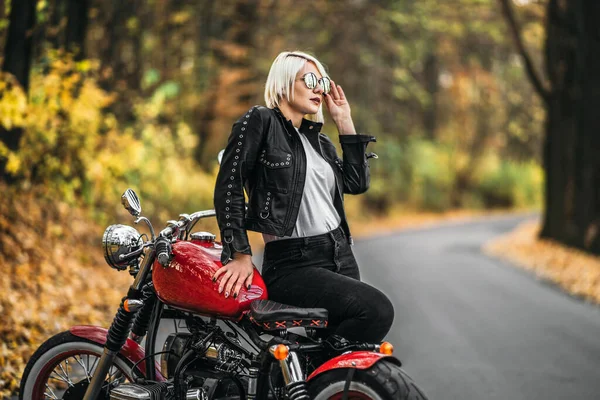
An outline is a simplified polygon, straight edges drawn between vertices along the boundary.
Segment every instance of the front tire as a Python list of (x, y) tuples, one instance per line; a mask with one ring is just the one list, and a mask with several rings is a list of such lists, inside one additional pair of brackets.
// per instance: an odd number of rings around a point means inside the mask
[[(399, 366), (387, 360), (381, 360), (368, 369), (363, 370), (355, 369), (348, 391), (348, 400), (427, 400), (425, 394)], [(316, 400), (341, 400), (349, 371), (346, 367), (328, 371), (320, 375), (309, 383), (310, 398)]]
[[(22, 378), (19, 393), (19, 400), (43, 400), (54, 399), (77, 400), (82, 400), (99, 360), (104, 350), (103, 346), (97, 343), (74, 335), (67, 330), (56, 335), (44, 342), (32, 356), (27, 365)], [(131, 369), (134, 364), (119, 354), (110, 368), (108, 376), (102, 391), (105, 397), (110, 388), (127, 381), (133, 381)], [(98, 398), (103, 398), (101, 394)]]

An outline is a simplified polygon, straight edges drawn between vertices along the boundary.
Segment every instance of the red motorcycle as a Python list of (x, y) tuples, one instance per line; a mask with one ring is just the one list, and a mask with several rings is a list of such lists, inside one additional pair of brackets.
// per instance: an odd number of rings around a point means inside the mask
[[(102, 241), (106, 263), (118, 270), (129, 270), (134, 280), (122, 302), (109, 329), (92, 326), (76, 326), (49, 339), (33, 354), (24, 372), (20, 388), (20, 400), (62, 399), (67, 400), (138, 400), (299, 399), (427, 399), (401, 367), (400, 361), (392, 356), (393, 346), (386, 342), (379, 344), (350, 342), (339, 336), (321, 337), (328, 324), (327, 309), (303, 309), (268, 300), (266, 287), (259, 273), (255, 271), (252, 286), (241, 290), (237, 298), (226, 298), (217, 292), (219, 282), (212, 282), (213, 273), (220, 268), (221, 246), (209, 232), (191, 232), (198, 220), (216, 215), (213, 210), (180, 215), (179, 221), (169, 221), (166, 228), (156, 235), (150, 221), (142, 215), (138, 196), (129, 188), (122, 196), (122, 204), (136, 219), (135, 223), (144, 222), (150, 230), (151, 238), (126, 225), (111, 225), (105, 231)], [(154, 352), (159, 324), (164, 319), (184, 320), (186, 329), (169, 335), (161, 352)], [(161, 357), (160, 366), (154, 359), (159, 353)]]

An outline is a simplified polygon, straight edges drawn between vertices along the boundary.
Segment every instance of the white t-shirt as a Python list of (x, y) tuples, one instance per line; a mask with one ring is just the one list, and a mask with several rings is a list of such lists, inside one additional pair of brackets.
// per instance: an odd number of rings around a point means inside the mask
[(275, 240), (312, 236), (329, 232), (340, 226), (341, 219), (334, 205), (334, 201), (336, 189), (336, 179), (332, 167), (313, 147), (306, 136), (296, 128), (306, 155), (306, 176), (304, 189), (294, 230), (291, 236), (278, 237), (273, 235), (263, 234), (265, 243)]

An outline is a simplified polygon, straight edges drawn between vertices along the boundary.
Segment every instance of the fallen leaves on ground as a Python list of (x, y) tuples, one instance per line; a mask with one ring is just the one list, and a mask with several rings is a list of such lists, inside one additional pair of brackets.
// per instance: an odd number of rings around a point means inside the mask
[(0, 208), (0, 264), (4, 270), (0, 277), (0, 313), (2, 320), (0, 327), (0, 399), (16, 394), (25, 365), (38, 346), (52, 336), (74, 325), (85, 324), (105, 326), (109, 325), (132, 279), (126, 272), (119, 272), (109, 268), (103, 258), (101, 247), (102, 228), (93, 223), (85, 212), (71, 207), (59, 200), (46, 198), (45, 193), (35, 190), (23, 193), (1, 185)]
[(593, 303), (600, 304), (600, 257), (594, 256), (573, 248), (570, 248), (556, 242), (539, 238), (540, 224), (536, 221), (528, 221), (518, 226), (515, 230), (488, 243), (484, 248), (487, 253), (509, 261), (517, 265), (533, 272), (538, 276), (556, 283), (570, 294), (583, 298)]

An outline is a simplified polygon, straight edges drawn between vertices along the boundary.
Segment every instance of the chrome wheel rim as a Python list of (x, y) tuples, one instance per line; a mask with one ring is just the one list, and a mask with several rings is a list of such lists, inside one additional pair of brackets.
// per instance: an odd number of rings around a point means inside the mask
[[(26, 384), (23, 398), (35, 400), (77, 400), (82, 399), (97, 366), (102, 353), (102, 348), (92, 344), (81, 342), (74, 342), (60, 345), (50, 350), (39, 359), (32, 369), (30, 376), (34, 382)], [(102, 390), (105, 394), (111, 389), (125, 382), (132, 382), (130, 367), (123, 361), (118, 358), (110, 368)]]
[[(348, 400), (383, 400), (380, 395), (375, 392), (372, 388), (360, 382), (351, 382), (348, 392)], [(318, 394), (315, 398), (315, 400), (338, 400), (342, 399), (344, 387), (346, 382), (342, 381), (338, 381), (327, 387)]]

